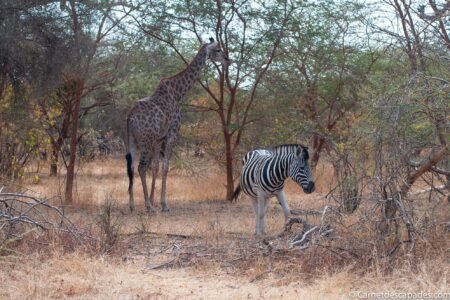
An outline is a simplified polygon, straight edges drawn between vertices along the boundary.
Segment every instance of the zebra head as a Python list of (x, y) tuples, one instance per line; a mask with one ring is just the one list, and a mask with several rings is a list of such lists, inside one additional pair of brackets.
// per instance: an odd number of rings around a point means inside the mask
[(291, 179), (298, 183), (302, 188), (305, 193), (312, 193), (315, 189), (315, 185), (313, 177), (308, 163), (309, 155), (307, 147), (299, 145), (296, 151), (295, 156), (290, 166), (289, 175)]

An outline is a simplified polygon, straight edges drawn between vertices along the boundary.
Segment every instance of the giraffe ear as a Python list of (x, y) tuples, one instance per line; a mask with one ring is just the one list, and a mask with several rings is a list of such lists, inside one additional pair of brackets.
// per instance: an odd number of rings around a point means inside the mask
[(214, 38), (210, 37), (209, 42), (210, 40), (210, 44), (214, 43)]
[(213, 42), (209, 44), (208, 43), (207, 48), (208, 52), (212, 50), (213, 49), (218, 47), (218, 43), (217, 42)]

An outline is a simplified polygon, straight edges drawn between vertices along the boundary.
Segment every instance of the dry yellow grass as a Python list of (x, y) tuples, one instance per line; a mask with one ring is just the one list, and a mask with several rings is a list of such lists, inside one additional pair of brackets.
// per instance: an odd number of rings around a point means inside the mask
[(255, 299), (348, 299), (356, 292), (363, 298), (366, 293), (384, 293), (388, 292), (415, 293), (423, 292), (432, 293), (448, 292), (449, 280), (449, 272), (436, 264), (435, 260), (422, 262), (416, 272), (406, 266), (386, 276), (375, 271), (362, 276), (357, 276), (346, 270), (333, 274), (325, 274), (309, 281), (305, 274), (297, 274), (296, 278), (287, 282), (281, 275), (271, 274), (257, 280), (244, 274), (239, 276), (226, 274), (215, 268), (200, 270), (193, 268), (180, 268), (160, 270), (150, 270), (145, 267), (102, 256), (92, 257), (84, 253), (75, 253), (63, 255), (53, 253), (51, 257), (44, 260), (39, 256), (23, 258), (14, 265), (3, 265), (0, 274), (1, 289), (0, 290), (0, 299), (60, 299), (64, 298), (85, 299)]
[[(105, 199), (112, 199), (116, 205), (114, 213), (120, 224), (120, 239), (114, 250), (108, 254), (95, 247), (88, 249), (67, 249), (63, 238), (46, 239), (47, 244), (17, 248), (24, 253), (15, 258), (9, 257), (0, 258), (0, 299), (213, 299), (348, 299), (357, 292), (363, 298), (367, 293), (398, 292), (427, 292), (431, 293), (448, 292), (450, 274), (447, 242), (419, 258), (404, 256), (387, 272), (383, 263), (374, 262), (363, 268), (357, 266), (357, 260), (332, 261), (336, 256), (322, 256), (323, 252), (291, 250), (280, 241), (281, 249), (275, 243), (272, 254), (254, 237), (254, 213), (250, 201), (243, 196), (234, 204), (224, 201), (224, 178), (216, 173), (197, 179), (172, 171), (169, 175), (168, 185), (169, 213), (146, 214), (142, 198), (142, 189), (138, 179), (135, 185), (137, 211), (131, 214), (128, 209), (127, 180), (122, 159), (85, 164), (80, 170), (77, 179), (74, 205), (66, 210), (68, 215), (77, 225), (94, 228), (92, 232), (101, 236), (97, 224)], [(329, 204), (324, 198), (332, 178), (329, 169), (323, 168), (318, 177), (318, 194), (304, 195), (300, 188), (289, 182), (286, 189), (291, 209), (320, 208)], [(43, 176), (37, 184), (29, 183), (29, 188), (57, 202), (63, 190), (62, 179)], [(284, 224), (281, 209), (274, 199), (270, 206), (267, 221), (270, 234), (278, 233)], [(346, 224), (350, 228), (357, 216), (350, 216)], [(445, 241), (449, 236), (441, 236)]]

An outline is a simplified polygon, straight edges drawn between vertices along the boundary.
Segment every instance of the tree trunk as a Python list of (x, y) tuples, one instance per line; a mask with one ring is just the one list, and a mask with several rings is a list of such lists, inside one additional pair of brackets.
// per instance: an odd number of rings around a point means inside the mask
[(57, 142), (53, 142), (52, 145), (52, 152), (50, 160), (50, 176), (57, 176), (58, 172), (58, 157), (61, 149), (61, 145)]
[(226, 189), (226, 199), (230, 201), (234, 191), (233, 170), (233, 154), (231, 148), (231, 136), (225, 129), (224, 132), (224, 138), (226, 145), (225, 145), (226, 167), (226, 174), (227, 178)]
[(65, 195), (65, 204), (71, 204), (73, 201), (73, 184), (75, 176), (75, 168), (77, 148), (78, 138), (78, 123), (80, 110), (80, 106), (84, 84), (83, 79), (78, 79), (76, 85), (76, 91), (74, 101), (74, 107), (72, 113), (72, 127), (70, 139), (70, 151), (69, 162), (67, 170), (66, 184)]
[(57, 162), (57, 155), (55, 156), (53, 156), (51, 161), (50, 170), (50, 176), (57, 176), (58, 171)]
[(313, 140), (313, 149), (310, 161), (310, 165), (312, 169), (316, 169), (315, 168), (317, 165), (320, 158), (320, 152), (322, 151), (325, 141), (325, 140), (322, 136), (316, 135), (314, 135)]

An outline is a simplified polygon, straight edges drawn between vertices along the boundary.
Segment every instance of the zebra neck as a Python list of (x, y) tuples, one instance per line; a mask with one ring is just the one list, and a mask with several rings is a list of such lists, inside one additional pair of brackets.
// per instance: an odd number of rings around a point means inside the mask
[(293, 170), (294, 166), (293, 164), (295, 159), (295, 154), (291, 154), (293, 155), (288, 155), (287, 159), (286, 173), (286, 177), (290, 177), (292, 178), (291, 174), (295, 171)]
[(273, 186), (282, 186), (286, 178), (289, 177), (290, 163), (293, 159), (288, 156), (283, 156), (275, 156), (265, 164), (264, 170), (263, 172), (265, 181), (270, 181)]

